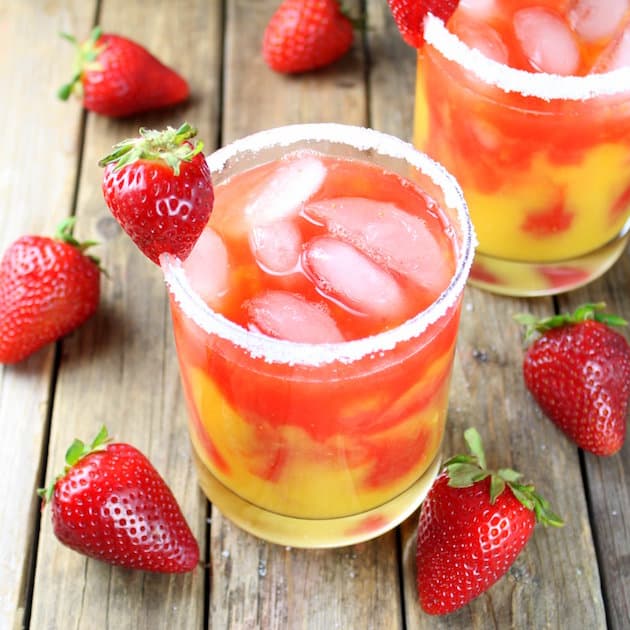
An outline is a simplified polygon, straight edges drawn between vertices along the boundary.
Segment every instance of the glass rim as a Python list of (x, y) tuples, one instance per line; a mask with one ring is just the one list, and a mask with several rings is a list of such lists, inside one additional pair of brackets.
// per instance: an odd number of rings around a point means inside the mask
[(168, 290), (186, 316), (191, 319), (206, 333), (215, 335), (237, 346), (255, 358), (262, 358), (265, 362), (314, 367), (336, 362), (352, 363), (364, 357), (393, 349), (400, 343), (416, 338), (448, 312), (464, 290), (473, 260), (477, 240), (461, 188), (455, 179), (446, 169), (410, 144), (393, 136), (369, 128), (335, 123), (308, 123), (283, 126), (255, 133), (235, 141), (209, 155), (207, 161), (212, 173), (220, 172), (231, 158), (243, 153), (255, 153), (266, 148), (290, 146), (302, 141), (338, 143), (361, 151), (372, 151), (387, 157), (403, 160), (432, 180), (443, 192), (446, 204), (455, 210), (461, 236), (455, 271), (448, 286), (429, 307), (392, 329), (364, 338), (332, 343), (305, 343), (274, 338), (242, 327), (209, 307), (190, 285), (180, 259), (167, 253), (160, 255), (160, 264)]
[(507, 93), (515, 92), (527, 97), (535, 97), (545, 101), (558, 100), (567, 100), (582, 101), (604, 96), (612, 96), (630, 93), (630, 67), (624, 67), (604, 73), (579, 76), (569, 76), (546, 73), (537, 73), (513, 68), (485, 56), (478, 50), (470, 47), (455, 34), (448, 30), (443, 20), (429, 13), (424, 20), (424, 43), (429, 44), (445, 58), (457, 64), (473, 74), (485, 84), (496, 87)]

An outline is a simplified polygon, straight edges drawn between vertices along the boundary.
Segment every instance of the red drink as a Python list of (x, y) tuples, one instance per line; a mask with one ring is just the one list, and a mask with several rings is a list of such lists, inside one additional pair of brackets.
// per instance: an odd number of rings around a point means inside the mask
[(473, 235), (457, 185), (442, 169), (404, 143), (372, 131), (336, 125), (300, 125), (257, 134), (227, 147), (209, 158), (215, 185), (215, 206), (209, 224), (186, 262), (165, 260), (163, 265), (171, 292), (175, 335), (189, 411), (192, 442), (204, 492), (225, 514), (248, 531), (274, 542), (307, 547), (340, 545), (371, 538), (394, 526), (418, 506), (435, 475), (446, 416), (449, 379), (455, 345), (462, 292), (473, 253)]

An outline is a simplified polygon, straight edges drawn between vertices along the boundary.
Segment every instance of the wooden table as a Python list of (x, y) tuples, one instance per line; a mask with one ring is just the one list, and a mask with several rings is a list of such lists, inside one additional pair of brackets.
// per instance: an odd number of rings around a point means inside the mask
[[(414, 591), (413, 549), (417, 515), (389, 534), (369, 543), (333, 550), (305, 551), (266, 544), (242, 532), (206, 502), (195, 482), (165, 290), (160, 271), (142, 257), (107, 212), (100, 192), (101, 170), (96, 163), (118, 139), (135, 135), (139, 126), (159, 128), (187, 120), (197, 126), (208, 150), (258, 129), (299, 121), (336, 121), (369, 126), (410, 139), (415, 65), (414, 52), (400, 41), (384, 0), (346, 2), (367, 14), (369, 29), (344, 60), (327, 70), (298, 77), (280, 77), (266, 68), (260, 54), (260, 36), (278, 0), (0, 0), (0, 119), (5, 138), (0, 160), (0, 248), (24, 233), (52, 233), (60, 218), (77, 215), (77, 236), (101, 241), (96, 251), (110, 275), (102, 281), (102, 301), (98, 314), (79, 330), (17, 366), (0, 368), (0, 493), (3, 513), (0, 529), (0, 629), (134, 629), (316, 628), (327, 630), (458, 628), (630, 628), (630, 439), (619, 455), (604, 459), (581, 453), (543, 416), (525, 390), (520, 370), (522, 355), (520, 332), (510, 316), (523, 310), (545, 315), (590, 300), (606, 300), (610, 309), (630, 317), (630, 251), (600, 282), (556, 299), (515, 300), (466, 289), (445, 446), (447, 454), (463, 448), (462, 430), (474, 424), (485, 438), (491, 464), (509, 465), (523, 471), (568, 521), (562, 530), (540, 528), (504, 579), (470, 605), (446, 618), (429, 617), (420, 611)], [(35, 490), (62, 468), (64, 450), (75, 436), (90, 438), (103, 421), (117, 438), (134, 444), (148, 455), (173, 489), (200, 544), (208, 569), (173, 577), (126, 571), (84, 558), (60, 545), (52, 534), (49, 511), (41, 513)], [(58, 35), (61, 30), (85, 37), (94, 24), (138, 40), (191, 80), (193, 97), (185, 106), (128, 120), (110, 120), (83, 112), (77, 101), (66, 105), (55, 99), (55, 89), (70, 78), (72, 50)]]

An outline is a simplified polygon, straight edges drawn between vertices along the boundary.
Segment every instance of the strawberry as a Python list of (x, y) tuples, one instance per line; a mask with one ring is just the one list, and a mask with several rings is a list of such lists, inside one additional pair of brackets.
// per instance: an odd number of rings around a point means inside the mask
[(65, 471), (50, 485), (37, 491), (44, 500), (43, 506), (51, 504), (53, 529), (56, 536), (62, 543), (78, 552), (105, 562), (127, 568), (154, 572), (175, 573), (191, 571), (199, 562), (199, 547), (172, 493), (162, 478), (146, 457), (133, 446), (123, 443), (111, 443), (104, 426), (89, 446), (76, 439), (67, 451)]
[(96, 312), (100, 297), (100, 272), (98, 259), (85, 255), (85, 250), (96, 243), (90, 242), (79, 243), (72, 235), (75, 218), (68, 218), (61, 223), (54, 238), (34, 235), (23, 236), (12, 243), (6, 251), (0, 264), (0, 363), (17, 363), (49, 343), (63, 337), (82, 324)]
[(388, 0), (389, 7), (400, 32), (405, 42), (415, 48), (421, 48), (424, 42), (424, 19), (429, 12), (446, 23), (458, 6), (460, 0)]
[(284, 0), (271, 18), (265, 30), (263, 40), (263, 57), (270, 68), (281, 73), (300, 73), (326, 66), (340, 58), (351, 48), (353, 41), (353, 23), (341, 10), (338, 0)]
[(505, 574), (532, 535), (536, 521), (555, 526), (563, 525), (562, 520), (550, 510), (548, 503), (536, 493), (533, 486), (520, 483), (521, 475), (511, 469), (487, 470), (480, 435), (474, 428), (463, 433), (471, 454), (456, 456), (449, 460), (431, 488), (421, 508), (417, 542), (417, 584), (420, 603), (425, 612), (436, 615), (450, 613), (462, 607), (486, 590)]
[(113, 215), (143, 253), (159, 266), (159, 256), (166, 252), (183, 259), (187, 257), (207, 222), (212, 210), (214, 196), (209, 168), (201, 151), (203, 147), (202, 143), (191, 144), (188, 140), (196, 135), (196, 130), (185, 122), (176, 130), (170, 127), (163, 131), (140, 129), (140, 137), (126, 140), (116, 145), (112, 153), (99, 162), (106, 167), (102, 187), (105, 200)]
[(81, 96), (86, 109), (105, 116), (120, 117), (177, 104), (187, 99), (189, 95), (189, 85), (177, 72), (163, 64), (147, 50), (136, 42), (118, 35), (103, 33), (97, 26), (86, 41), (79, 43), (72, 35), (62, 35), (76, 47), (75, 73), (72, 80), (58, 91), (58, 96), (65, 101), (74, 92)]
[(623, 336), (609, 327), (613, 325), (626, 325), (625, 321), (619, 317), (601, 312), (605, 307), (604, 303), (582, 305), (574, 313), (555, 316), (538, 321), (530, 314), (517, 315), (515, 319), (526, 326), (526, 339), (539, 335), (526, 351), (523, 366), (525, 384), (545, 414), (581, 448), (597, 455), (612, 455), (620, 450), (625, 438), (627, 416), (630, 398), (630, 346)]

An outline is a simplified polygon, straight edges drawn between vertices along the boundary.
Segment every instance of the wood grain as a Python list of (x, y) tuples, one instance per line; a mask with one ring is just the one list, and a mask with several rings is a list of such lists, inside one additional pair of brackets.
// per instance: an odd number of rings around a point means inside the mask
[[(605, 596), (609, 627), (615, 630), (627, 629), (630, 618), (630, 491), (630, 440), (626, 439), (623, 447), (619, 453), (611, 457), (599, 457), (588, 453), (584, 454), (586, 477), (591, 518)], [(626, 249), (625, 253), (617, 263), (605, 276), (583, 289), (564, 296), (560, 300), (560, 311), (569, 311), (586, 302), (606, 302), (608, 311), (621, 315), (630, 322), (630, 250)], [(630, 341), (630, 331), (625, 327), (617, 330)]]
[[(44, 2), (5, 2), (0, 8), (0, 82), (3, 88), (0, 103), (0, 123), (4, 131), (5, 150), (0, 154), (0, 252), (22, 234), (53, 234), (58, 221), (71, 214), (81, 127), (81, 117), (69, 116), (67, 107), (55, 98), (55, 88), (67, 80), (69, 68), (54, 62), (63, 57), (69, 47), (58, 35), (58, 31), (89, 28), (95, 9), (95, 2), (48, 2), (44, 11)], [(3, 429), (0, 444), (0, 494), (3, 498), (0, 553), (0, 628), (19, 628), (22, 624), (27, 602), (39, 504), (35, 491), (41, 482), (42, 455), (45, 451), (55, 348), (53, 343), (19, 365), (0, 367), (0, 425)], [(19, 59), (19, 72), (14, 71)]]
[[(402, 526), (404, 591), (407, 628), (480, 628), (605, 627), (605, 618), (578, 454), (537, 411), (525, 390), (521, 374), (522, 349), (518, 327), (512, 321), (513, 313), (523, 311), (553, 312), (552, 299), (526, 301), (504, 298), (468, 288), (465, 295), (450, 401), (450, 407), (444, 449), (446, 456), (464, 450), (463, 431), (470, 426), (476, 426), (484, 439), (489, 465), (514, 467), (524, 473), (567, 519), (567, 526), (561, 530), (538, 528), (533, 539), (504, 579), (470, 605), (452, 615), (438, 619), (425, 615), (418, 605), (415, 582), (415, 544), (417, 513)], [(377, 0), (368, 3), (370, 23), (376, 27), (370, 36), (372, 126), (411, 140), (415, 66), (415, 52), (403, 43), (387, 10)], [(396, 99), (397, 107), (392, 108), (392, 99)]]
[[(104, 30), (126, 35), (146, 46), (187, 77), (194, 89), (190, 104), (125, 120), (110, 120), (90, 114), (87, 119), (77, 211), (80, 236), (102, 240), (98, 253), (110, 277), (103, 280), (102, 304), (96, 317), (63, 346), (51, 426), (48, 479), (62, 466), (64, 449), (76, 435), (88, 439), (104, 422), (116, 438), (133, 444), (146, 454), (171, 487), (205, 554), (207, 502), (198, 489), (190, 455), (184, 407), (170, 325), (167, 295), (160, 270), (143, 257), (110, 216), (101, 194), (102, 171), (96, 163), (118, 140), (136, 135), (139, 126), (162, 128), (169, 124), (176, 126), (185, 118), (198, 125), (202, 138), (216, 138), (217, 128), (221, 13), (203, 1), (136, 3), (110, 0), (101, 4), (100, 23)], [(199, 628), (203, 626), (205, 576), (202, 568), (183, 576), (151, 575), (114, 568), (85, 558), (56, 543), (51, 530), (48, 513), (44, 513), (33, 602), (32, 628), (45, 628), (50, 618), (60, 627), (92, 628)]]
[[(332, 121), (368, 126), (411, 139), (416, 52), (402, 42), (384, 0), (346, 0), (352, 11), (366, 10), (368, 29), (342, 61), (319, 71), (297, 76), (278, 75), (266, 68), (260, 53), (263, 29), (280, 0), (153, 0), (149, 3), (124, 0), (0, 0), (0, 114), (7, 150), (0, 155), (0, 249), (25, 232), (51, 233), (59, 220), (76, 212), (78, 237), (100, 240), (96, 250), (111, 277), (102, 281), (103, 298), (97, 315), (78, 331), (17, 366), (0, 367), (0, 485), (4, 516), (0, 528), (0, 629), (200, 629), (448, 629), (627, 628), (630, 615), (630, 440), (616, 457), (600, 458), (579, 452), (541, 413), (523, 386), (521, 334), (511, 316), (521, 310), (544, 315), (588, 301), (606, 301), (611, 309), (630, 319), (630, 252), (600, 281), (556, 299), (515, 300), (467, 288), (451, 390), (451, 404), (443, 452), (450, 454), (463, 449), (463, 429), (474, 424), (483, 433), (490, 464), (512, 466), (524, 472), (568, 522), (562, 530), (539, 528), (506, 576), (469, 606), (444, 618), (427, 617), (418, 606), (415, 584), (416, 513), (398, 529), (372, 542), (334, 550), (301, 550), (265, 543), (241, 531), (207, 503), (199, 490), (191, 459), (166, 293), (160, 271), (137, 251), (106, 210), (100, 190), (102, 172), (96, 163), (117, 140), (136, 134), (139, 125), (158, 128), (187, 120), (198, 127), (208, 150), (259, 129), (297, 122)], [(89, 560), (61, 546), (52, 535), (49, 512), (40, 515), (34, 489), (61, 469), (65, 448), (75, 436), (90, 438), (103, 421), (117, 438), (132, 442), (148, 455), (174, 491), (210, 565), (188, 575), (170, 577), (122, 570)], [(185, 106), (116, 121), (84, 113), (77, 101), (63, 104), (55, 99), (56, 88), (69, 78), (73, 50), (57, 35), (60, 30), (86, 36), (96, 19), (105, 29), (135, 38), (190, 80), (193, 96)]]
[[(310, 551), (290, 549), (260, 541), (238, 529), (213, 508), (211, 544), (212, 577), (210, 627), (216, 629), (238, 628), (297, 629), (400, 628), (402, 624), (396, 558), (396, 536), (391, 534), (371, 543), (342, 549)], [(356, 42), (349, 56), (339, 63), (311, 75), (288, 77), (272, 73), (262, 62), (259, 51), (261, 33), (277, 4), (274, 0), (256, 1), (228, 1), (228, 31), (226, 35), (226, 74), (223, 137), (225, 142), (260, 129), (296, 122), (334, 121), (366, 125), (367, 98), (363, 77), (363, 57), (360, 42)], [(348, 3), (356, 10), (361, 3)]]

